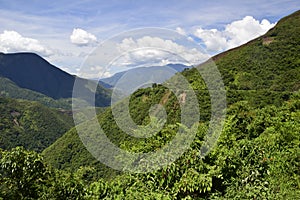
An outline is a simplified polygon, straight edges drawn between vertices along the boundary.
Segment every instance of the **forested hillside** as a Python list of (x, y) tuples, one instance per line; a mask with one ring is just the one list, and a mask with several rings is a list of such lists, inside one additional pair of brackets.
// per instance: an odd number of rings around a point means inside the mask
[(1, 115), (0, 128), (0, 148), (8, 150), (18, 146), (22, 146), (29, 150), (33, 150), (40, 152), (54, 142), (74, 125), (71, 113), (65, 113), (62, 111), (51, 109), (40, 104), (35, 102), (0, 97), (0, 111)]
[[(218, 141), (218, 145), (209, 155), (202, 159), (199, 154), (204, 135), (208, 127), (205, 123), (201, 124), (195, 139), (188, 151), (174, 163), (167, 166), (160, 170), (144, 174), (136, 174), (124, 173), (118, 176), (114, 173), (110, 173), (111, 177), (95, 178), (100, 164), (96, 165), (91, 156), (87, 155), (85, 149), (74, 138), (74, 130), (61, 138), (69, 145), (61, 159), (75, 158), (80, 164), (74, 163), (73, 173), (54, 170), (45, 164), (49, 162), (44, 160), (34, 152), (28, 152), (19, 148), (9, 152), (3, 151), (1, 161), (3, 184), (1, 190), (1, 198), (18, 197), (52, 198), (57, 199), (65, 198), (78, 199), (199, 199), (298, 199), (300, 195), (300, 153), (300, 93), (295, 93), (290, 100), (285, 102), (279, 107), (272, 105), (256, 109), (250, 106), (247, 101), (241, 101), (230, 106), (228, 110), (228, 115), (223, 132)], [(125, 142), (121, 144), (122, 148), (133, 151), (152, 151), (169, 138), (159, 135), (144, 142), (136, 143), (132, 146)], [(50, 153), (63, 153), (54, 149), (64, 145), (60, 139)], [(164, 132), (174, 133), (173, 127), (167, 127)], [(52, 155), (50, 156), (58, 162), (65, 162)], [(12, 170), (16, 170), (19, 176), (9, 173)], [(90, 164), (94, 167), (78, 167)], [(103, 171), (104, 167), (101, 171), (109, 174), (109, 170)], [(31, 174), (23, 173), (31, 170)], [(19, 180), (22, 180), (21, 184), (17, 184)], [(32, 161), (36, 161), (28, 165)]]
[[(213, 57), (225, 83), (228, 108), (224, 127), (216, 145), (208, 155), (201, 157), (200, 151), (209, 126), (211, 105), (209, 92), (204, 81), (198, 72), (209, 66), (209, 63), (200, 64), (197, 68), (184, 70), (181, 74), (186, 78), (197, 96), (201, 114), (199, 120), (195, 138), (186, 152), (174, 162), (158, 170), (147, 173), (132, 174), (125, 171), (136, 163), (143, 165), (143, 157), (129, 162), (122, 173), (108, 168), (95, 159), (82, 143), (74, 127), (47, 148), (40, 155), (21, 148), (1, 152), (0, 169), (2, 183), (0, 197), (5, 199), (34, 197), (36, 199), (180, 199), (300, 199), (300, 193), (300, 61), (300, 11), (281, 19), (276, 26), (264, 35), (246, 44)], [(123, 132), (117, 124), (112, 111), (115, 107), (107, 109), (96, 117), (109, 140), (117, 146), (130, 152), (153, 152), (171, 142), (180, 127), (182, 127), (180, 102), (166, 85), (153, 84), (153, 87), (137, 90), (129, 99), (130, 116), (137, 125), (146, 125), (150, 122), (149, 110), (153, 105), (161, 104), (167, 112), (167, 122), (157, 134), (148, 138), (134, 138)], [(92, 139), (96, 133), (87, 123), (81, 123), (80, 127)], [(179, 74), (173, 77), (168, 81), (179, 82)], [(145, 128), (138, 134), (146, 134), (152, 130)], [(10, 111), (9, 116), (21, 117), (15, 112)], [(196, 109), (189, 106), (189, 110)], [(123, 101), (116, 105), (122, 105)]]
[[(299, 90), (300, 70), (299, 60), (300, 50), (300, 38), (296, 36), (300, 33), (300, 11), (283, 19), (271, 30), (267, 34), (248, 43), (242, 46), (216, 56), (213, 59), (221, 73), (223, 79), (227, 90), (227, 102), (229, 105), (241, 101), (246, 101), (248, 105), (254, 108), (262, 108), (269, 105), (281, 106), (283, 102), (287, 101), (294, 92)], [(167, 89), (163, 86), (157, 85), (156, 87), (137, 90), (130, 98), (130, 113), (134, 121), (138, 124), (147, 124), (149, 117), (148, 111), (152, 105), (159, 103), (163, 104), (167, 111), (169, 124), (175, 124), (180, 121), (180, 112), (179, 105), (174, 95)], [(210, 119), (210, 98), (209, 93), (199, 72), (195, 69), (183, 70), (182, 75), (186, 78), (198, 97), (201, 115), (200, 121), (205, 122)], [(132, 140), (119, 129), (113, 119), (113, 116), (109, 108), (104, 114), (98, 116), (99, 121), (108, 137), (115, 143), (119, 145), (121, 140)], [(64, 145), (55, 144), (46, 151), (50, 155), (62, 155), (62, 152), (68, 152), (67, 141), (60, 140), (56, 142)], [(76, 157), (87, 157), (92, 156), (86, 151), (80, 151), (81, 156), (63, 158), (55, 158), (59, 160), (69, 160), (65, 163), (60, 162), (61, 166), (68, 166), (72, 163), (80, 163)], [(272, 43), (265, 44), (263, 39), (272, 36), (273, 38)], [(174, 76), (171, 81), (176, 82), (176, 76)], [(201, 64), (198, 68), (204, 67)], [(77, 152), (73, 148), (72, 152)], [(287, 46), (293, 46), (289, 49)], [(51, 163), (55, 162), (52, 159)]]
[(67, 99), (62, 99), (56, 100), (52, 98), (37, 92), (17, 86), (14, 82), (8, 79), (9, 78), (0, 77), (0, 96), (2, 97), (6, 97), (16, 99), (20, 99), (39, 102), (40, 103), (48, 107), (59, 108), (67, 109), (70, 110), (71, 108), (71, 102), (72, 102), (71, 98)]

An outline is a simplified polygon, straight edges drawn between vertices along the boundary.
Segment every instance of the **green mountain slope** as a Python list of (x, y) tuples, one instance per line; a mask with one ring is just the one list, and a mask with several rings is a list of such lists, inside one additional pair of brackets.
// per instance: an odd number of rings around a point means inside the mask
[(299, 35), (300, 31), (300, 13), (299, 11), (291, 15), (280, 20), (275, 27), (262, 36), (242, 46), (220, 54), (213, 58), (215, 61), (222, 75), (226, 86), (227, 86), (231, 89), (244, 90), (259, 90), (263, 89), (275, 91), (296, 91), (300, 89), (300, 57), (300, 39)]
[[(217, 55), (212, 58), (221, 73), (227, 92), (227, 102), (230, 104), (242, 100), (248, 100), (253, 107), (262, 107), (271, 104), (279, 106), (283, 101), (287, 100), (292, 92), (300, 90), (300, 44), (300, 12), (298, 11), (291, 15), (280, 20), (277, 25), (264, 35), (241, 46)], [(201, 87), (198, 82), (201, 78), (195, 69), (183, 71), (183, 75), (187, 77), (195, 90)], [(205, 63), (197, 67), (200, 69), (205, 66)]]
[(75, 128), (72, 128), (61, 137), (53, 144), (44, 150), (42, 154), (45, 158), (45, 161), (52, 166), (58, 169), (74, 171), (78, 170), (80, 167), (85, 166), (89, 167), (90, 165), (96, 169), (89, 175), (95, 178), (100, 177), (110, 179), (116, 176), (119, 172), (114, 170), (110, 168), (98, 161), (87, 151), (85, 146), (82, 143), (79, 137)]
[(22, 99), (32, 101), (36, 101), (48, 107), (59, 108), (67, 109), (70, 110), (71, 108), (71, 99), (62, 99), (56, 100), (49, 97), (40, 93), (27, 89), (23, 88), (21, 88), (18, 86), (13, 82), (7, 78), (1, 77), (0, 78), (0, 96), (5, 97), (17, 99)]
[[(202, 144), (202, 135), (207, 129), (207, 124), (201, 124), (195, 139), (190, 148), (175, 162), (158, 171), (136, 174), (124, 173), (108, 180), (96, 179), (93, 175), (93, 169), (89, 167), (79, 168), (72, 173), (47, 167), (41, 156), (34, 152), (28, 152), (21, 148), (17, 148), (10, 151), (1, 151), (0, 165), (1, 169), (1, 178), (0, 196), (4, 199), (17, 199), (29, 197), (55, 199), (196, 199), (299, 199), (300, 195), (300, 105), (299, 92), (292, 95), (291, 100), (284, 102), (282, 106), (276, 107), (272, 105), (259, 109), (252, 108), (246, 101), (235, 103), (228, 108), (228, 115), (223, 132), (218, 141), (218, 146), (208, 155), (203, 159), (198, 155)], [(127, 150), (144, 150), (150, 148), (153, 152), (156, 148), (150, 147), (155, 143), (162, 143), (158, 137), (145, 143), (133, 146), (124, 144), (122, 147)], [(69, 145), (75, 147), (79, 145), (71, 138), (76, 137), (76, 133), (61, 137), (70, 141)], [(80, 159), (90, 165), (89, 159), (84, 158)], [(143, 160), (136, 161), (143, 164)], [(74, 157), (78, 156), (73, 153)]]
[[(0, 76), (8, 79), (15, 83), (17, 86), (37, 92), (56, 100), (61, 99), (68, 99), (72, 97), (73, 93), (73, 87), (76, 80), (77, 89), (80, 90), (80, 94), (93, 95), (93, 92), (89, 88), (89, 84), (96, 84), (95, 82), (85, 79), (76, 77), (61, 70), (48, 62), (39, 56), (33, 53), (18, 53), (8, 54), (0, 53)], [(96, 98), (95, 102), (96, 106), (103, 107), (110, 105), (110, 91), (98, 85), (96, 93)], [(85, 100), (83, 96), (79, 96), (84, 100)], [(6, 92), (11, 93), (11, 91), (3, 91)], [(23, 99), (29, 99), (26, 97)]]
[[(252, 123), (253, 118), (243, 119), (243, 113), (247, 112), (251, 116), (251, 112), (246, 108), (257, 109), (257, 112), (269, 105), (280, 107), (287, 104), (289, 100), (299, 88), (300, 72), (300, 10), (292, 15), (280, 20), (276, 26), (266, 34), (242, 46), (218, 55), (213, 58), (221, 73), (227, 90), (227, 101), (229, 105), (239, 105), (246, 101), (246, 107), (241, 107), (241, 119), (236, 119), (240, 126), (241, 132), (248, 134), (248, 125)], [(147, 124), (149, 120), (149, 115), (148, 111), (151, 106), (155, 104), (160, 103), (164, 105), (168, 113), (168, 124), (171, 125), (180, 122), (180, 110), (178, 107), (178, 102), (172, 95), (168, 95), (169, 91), (161, 86), (157, 86), (152, 88), (142, 89), (133, 94), (130, 101), (130, 113), (134, 121), (138, 124)], [(82, 158), (88, 158), (88, 160), (93, 160), (90, 154), (76, 137), (70, 137), (76, 133), (72, 130), (44, 151), (45, 159), (50, 163), (61, 168), (68, 168), (72, 166), (87, 165), (90, 163), (94, 166), (94, 161), (85, 162)], [(138, 140), (131, 138), (120, 130), (116, 124), (109, 108), (105, 113), (98, 116), (98, 119), (105, 132), (112, 142), (119, 146), (125, 147), (136, 146), (140, 151), (142, 144), (152, 144), (147, 140)], [(201, 112), (200, 120), (204, 125), (210, 117), (210, 113), (209, 94), (201, 77), (196, 69), (190, 69), (182, 72), (196, 93), (198, 98)], [(172, 138), (167, 138), (162, 134), (172, 132), (167, 125), (158, 135), (163, 139), (160, 142), (156, 141), (149, 148), (159, 147)], [(268, 129), (268, 124), (260, 126), (259, 134)], [(70, 141), (77, 144), (74, 146), (68, 146)], [(232, 113), (229, 118), (240, 114), (238, 113)], [(205, 66), (205, 64), (198, 66), (200, 68)], [(200, 141), (204, 136), (199, 136)], [(176, 75), (172, 79), (176, 80)], [(251, 136), (248, 140), (252, 141)], [(293, 119), (291, 123), (298, 118)], [(272, 115), (276, 115), (275, 111)], [(298, 111), (295, 115), (299, 115)], [(296, 110), (299, 109), (296, 105)]]
[[(21, 148), (17, 148), (10, 151), (0, 151), (0, 198), (7, 199), (34, 198), (51, 199), (189, 199), (300, 199), (300, 104), (299, 77), (299, 41), (297, 37), (300, 33), (299, 11), (281, 20), (274, 29), (270, 30), (267, 34), (240, 47), (214, 57), (224, 79), (227, 91), (228, 109), (224, 127), (217, 144), (204, 159), (200, 154), (208, 128), (209, 112), (209, 95), (205, 84), (195, 69), (186, 70), (182, 73), (187, 79), (197, 95), (200, 107), (202, 109), (199, 124), (195, 138), (190, 146), (178, 160), (156, 171), (136, 174), (115, 172), (96, 161), (83, 145), (74, 127), (43, 151), (45, 162), (36, 152), (28, 152)], [(154, 152), (172, 140), (178, 129), (180, 120), (180, 111), (179, 104), (183, 99), (177, 100), (167, 87), (153, 83), (153, 87), (138, 90), (130, 98), (130, 113), (134, 121), (141, 126), (149, 123), (149, 108), (158, 103), (165, 107), (167, 112), (167, 124), (154, 136), (144, 139), (133, 138), (122, 132), (117, 124), (110, 108), (98, 115), (98, 120), (111, 142), (123, 149), (133, 152)], [(50, 119), (54, 111), (60, 117), (59, 111), (44, 108), (35, 103), (5, 99), (0, 99), (9, 108), (2, 107), (0, 131), (13, 127), (10, 135), (20, 129), (28, 127), (31, 132), (46, 126), (45, 112)], [(125, 168), (140, 165), (147, 169), (152, 168), (153, 160), (146, 163), (142, 156), (131, 160)], [(83, 122), (79, 127), (83, 128), (84, 134), (88, 134), (90, 141), (97, 134), (92, 127)], [(138, 134), (148, 133), (161, 124), (156, 121), (153, 127), (144, 127)], [(69, 169), (73, 172), (48, 168), (47, 163), (59, 169)], [(178, 75), (171, 78), (172, 81), (180, 82)], [(123, 100), (115, 108), (122, 109)], [(208, 66), (207, 63), (199, 66), (200, 70)], [(120, 156), (121, 161), (129, 161)], [(162, 158), (168, 159), (171, 153)], [(24, 121), (31, 122), (21, 126)], [(84, 168), (80, 166), (92, 166)], [(26, 110), (21, 114), (22, 109)]]
[(73, 126), (73, 120), (69, 113), (65, 113), (62, 111), (57, 110), (48, 108), (40, 104), (35, 102), (22, 100), (18, 100), (7, 98), (0, 97), (0, 111), (1, 115), (0, 126), (0, 148), (5, 149), (10, 149), (17, 146), (23, 146), (28, 149), (33, 150), (40, 152), (54, 142), (67, 131)]

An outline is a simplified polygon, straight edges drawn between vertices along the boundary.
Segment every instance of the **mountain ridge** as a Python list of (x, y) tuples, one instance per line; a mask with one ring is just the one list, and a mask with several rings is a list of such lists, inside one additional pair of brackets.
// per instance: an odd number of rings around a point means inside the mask
[(133, 76), (135, 74), (149, 74), (153, 73), (162, 72), (163, 76), (165, 73), (165, 77), (162, 77), (160, 83), (170, 78), (170, 76), (175, 74), (175, 73), (183, 71), (184, 69), (191, 68), (191, 66), (189, 66), (181, 64), (168, 64), (164, 66), (157, 66), (141, 67), (130, 69), (125, 71), (119, 72), (110, 77), (100, 79), (99, 82), (103, 87), (109, 88), (113, 88), (118, 82), (122, 77), (125, 74), (130, 74), (130, 76)]
[[(88, 84), (93, 83), (93, 81), (74, 76), (58, 68), (36, 54), (32, 53), (14, 53), (8, 54), (0, 53), (0, 76), (10, 79), (14, 83), (21, 88), (24, 88), (43, 94), (56, 100), (60, 99), (71, 98), (73, 97), (73, 87), (76, 79), (77, 89), (84, 92), (88, 94), (94, 93), (88, 88)], [(98, 85), (96, 93), (96, 106), (108, 106), (110, 103), (110, 91)], [(84, 97), (80, 97), (78, 98), (84, 99)]]
[[(32, 53), (14, 53), (8, 54), (0, 53), (0, 74), (3, 76), (8, 78), (14, 82), (18, 85), (25, 88), (42, 93), (46, 95), (55, 99), (62, 98), (68, 98), (72, 96), (72, 85), (69, 84), (74, 81), (75, 77), (67, 73), (51, 64), (47, 61), (36, 54)], [(51, 89), (46, 83), (51, 83)], [(66, 92), (62, 90), (66, 88)]]

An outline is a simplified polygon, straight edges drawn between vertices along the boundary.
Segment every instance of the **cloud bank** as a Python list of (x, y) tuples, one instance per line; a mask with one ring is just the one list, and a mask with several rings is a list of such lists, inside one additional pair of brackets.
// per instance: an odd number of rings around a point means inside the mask
[(243, 44), (259, 36), (264, 34), (271, 28), (275, 26), (275, 23), (270, 23), (268, 20), (264, 19), (260, 22), (260, 21), (255, 19), (251, 16), (245, 16), (242, 20), (234, 21), (226, 26), (224, 30), (210, 29), (205, 29), (199, 28), (194, 31), (194, 35), (202, 40), (209, 51), (216, 51), (218, 52), (233, 48)]
[(118, 46), (119, 52), (127, 52), (119, 62), (125, 66), (130, 66), (138, 64), (140, 65), (145, 64), (154, 65), (164, 65), (170, 63), (196, 64), (198, 64), (204, 61), (209, 58), (209, 55), (198, 50), (194, 48), (188, 48), (177, 43), (171, 40), (167, 40), (157, 37), (145, 36), (137, 39), (129, 38), (124, 39)]
[(0, 51), (5, 53), (26, 52), (32, 52), (37, 53), (43, 56), (48, 57), (52, 55), (53, 55), (53, 51), (49, 49), (41, 44), (38, 40), (22, 36), (22, 35), (15, 31), (11, 31), (5, 30), (4, 31), (0, 36)]

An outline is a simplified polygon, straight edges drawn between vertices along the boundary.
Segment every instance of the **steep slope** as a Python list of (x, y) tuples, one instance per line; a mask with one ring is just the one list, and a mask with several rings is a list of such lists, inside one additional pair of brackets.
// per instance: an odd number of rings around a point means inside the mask
[[(7, 78), (16, 83), (19, 87), (28, 89), (45, 95), (55, 99), (68, 98), (72, 97), (73, 88), (76, 77), (65, 72), (52, 65), (48, 62), (39, 56), (35, 54), (31, 53), (22, 53), (6, 54), (0, 53), (0, 76)], [(106, 106), (110, 104), (109, 97), (109, 93), (110, 92), (99, 86), (98, 89), (96, 98), (97, 100), (97, 106)], [(79, 89), (88, 93), (92, 93), (87, 87), (89, 80), (77, 78)]]
[(48, 107), (59, 108), (67, 109), (70, 110), (71, 108), (71, 99), (62, 99), (56, 100), (52, 98), (37, 92), (28, 89), (22, 88), (18, 86), (13, 82), (7, 78), (1, 77), (0, 78), (0, 96), (4, 97), (8, 97), (10, 98), (27, 100), (32, 101), (36, 101)]
[[(280, 20), (277, 25), (264, 35), (241, 46), (217, 55), (212, 58), (221, 73), (227, 92), (227, 103), (231, 104), (241, 100), (246, 100), (250, 102), (251, 106), (258, 107), (262, 107), (271, 104), (280, 106), (283, 101), (288, 100), (291, 94), (300, 89), (300, 40), (299, 36), (300, 32), (300, 10), (295, 13)], [(189, 81), (195, 90), (201, 88), (199, 81), (201, 78), (196, 69), (186, 70), (182, 73)], [(207, 63), (204, 63), (198, 66), (199, 69), (205, 67)]]
[[(292, 97), (294, 92), (300, 90), (300, 37), (300, 10), (292, 15), (280, 20), (276, 26), (265, 35), (258, 38), (240, 47), (228, 51), (213, 58), (221, 73), (227, 90), (227, 101), (229, 105), (237, 103), (237, 107), (245, 102), (253, 109), (259, 109), (269, 105), (282, 106), (282, 104), (288, 104), (288, 100)], [(153, 105), (159, 103), (161, 98), (166, 98), (160, 102), (167, 107), (169, 124), (174, 124), (180, 120), (179, 115), (178, 101), (174, 98), (168, 96), (168, 90), (159, 86), (154, 88), (141, 89), (131, 96), (131, 100), (130, 113), (134, 121), (138, 124), (146, 124), (149, 117), (148, 109)], [(82, 144), (75, 148), (70, 149), (67, 141), (62, 138), (45, 150), (46, 160), (50, 158), (54, 166), (60, 165), (62, 167), (81, 162), (79, 158), (91, 157), (90, 153), (84, 149)], [(201, 110), (200, 120), (204, 123), (210, 118), (209, 113), (210, 106), (207, 102), (209, 99), (209, 94), (205, 87), (204, 83), (196, 69), (189, 69), (182, 72), (189, 82), (197, 94)], [(107, 135), (116, 145), (124, 144), (124, 135), (117, 126), (113, 116), (108, 109), (104, 114), (98, 116), (99, 121)], [(59, 156), (65, 152), (70, 152), (69, 159), (64, 159)], [(240, 108), (241, 116), (243, 116), (244, 108)], [(197, 66), (200, 68), (205, 66), (205, 64)], [(59, 155), (54, 160), (53, 155)], [(238, 119), (237, 123), (244, 120)], [(246, 130), (250, 127), (242, 127)], [(79, 144), (82, 142), (78, 141), (75, 143)], [(176, 80), (176, 76), (171, 78)], [(251, 122), (244, 122), (246, 124)], [(83, 165), (87, 164), (82, 162)]]
[(23, 146), (28, 149), (33, 150), (40, 152), (54, 142), (67, 131), (73, 126), (73, 122), (72, 118), (69, 114), (62, 111), (57, 110), (48, 108), (38, 103), (29, 101), (12, 99), (0, 97), (0, 111), (1, 115), (0, 128), (0, 148), (5, 149), (10, 149), (17, 146)]
[(278, 22), (276, 26), (269, 31), (264, 35), (244, 45), (220, 54), (214, 57), (215, 62), (223, 76), (224, 82), (230, 89), (247, 90), (257, 90), (264, 89), (276, 91), (296, 91), (300, 89), (300, 57), (299, 59), (300, 51), (300, 11), (293, 14), (282, 19)]
[(0, 54), (0, 73), (3, 77), (7, 77), (21, 87), (29, 89), (44, 94), (48, 96), (56, 99), (61, 98), (67, 98), (72, 96), (72, 89), (74, 81), (74, 77), (59, 69), (49, 63), (37, 55), (32, 53), (18, 53), (14, 54)]
[(95, 168), (95, 171), (89, 176), (100, 177), (107, 179), (112, 179), (115, 175), (119, 174), (119, 172), (110, 168), (98, 161), (87, 151), (85, 147), (82, 143), (79, 137), (75, 128), (72, 128), (61, 137), (54, 143), (47, 148), (42, 152), (46, 162), (55, 168), (67, 170), (74, 171), (78, 170), (81, 166), (91, 166)]

